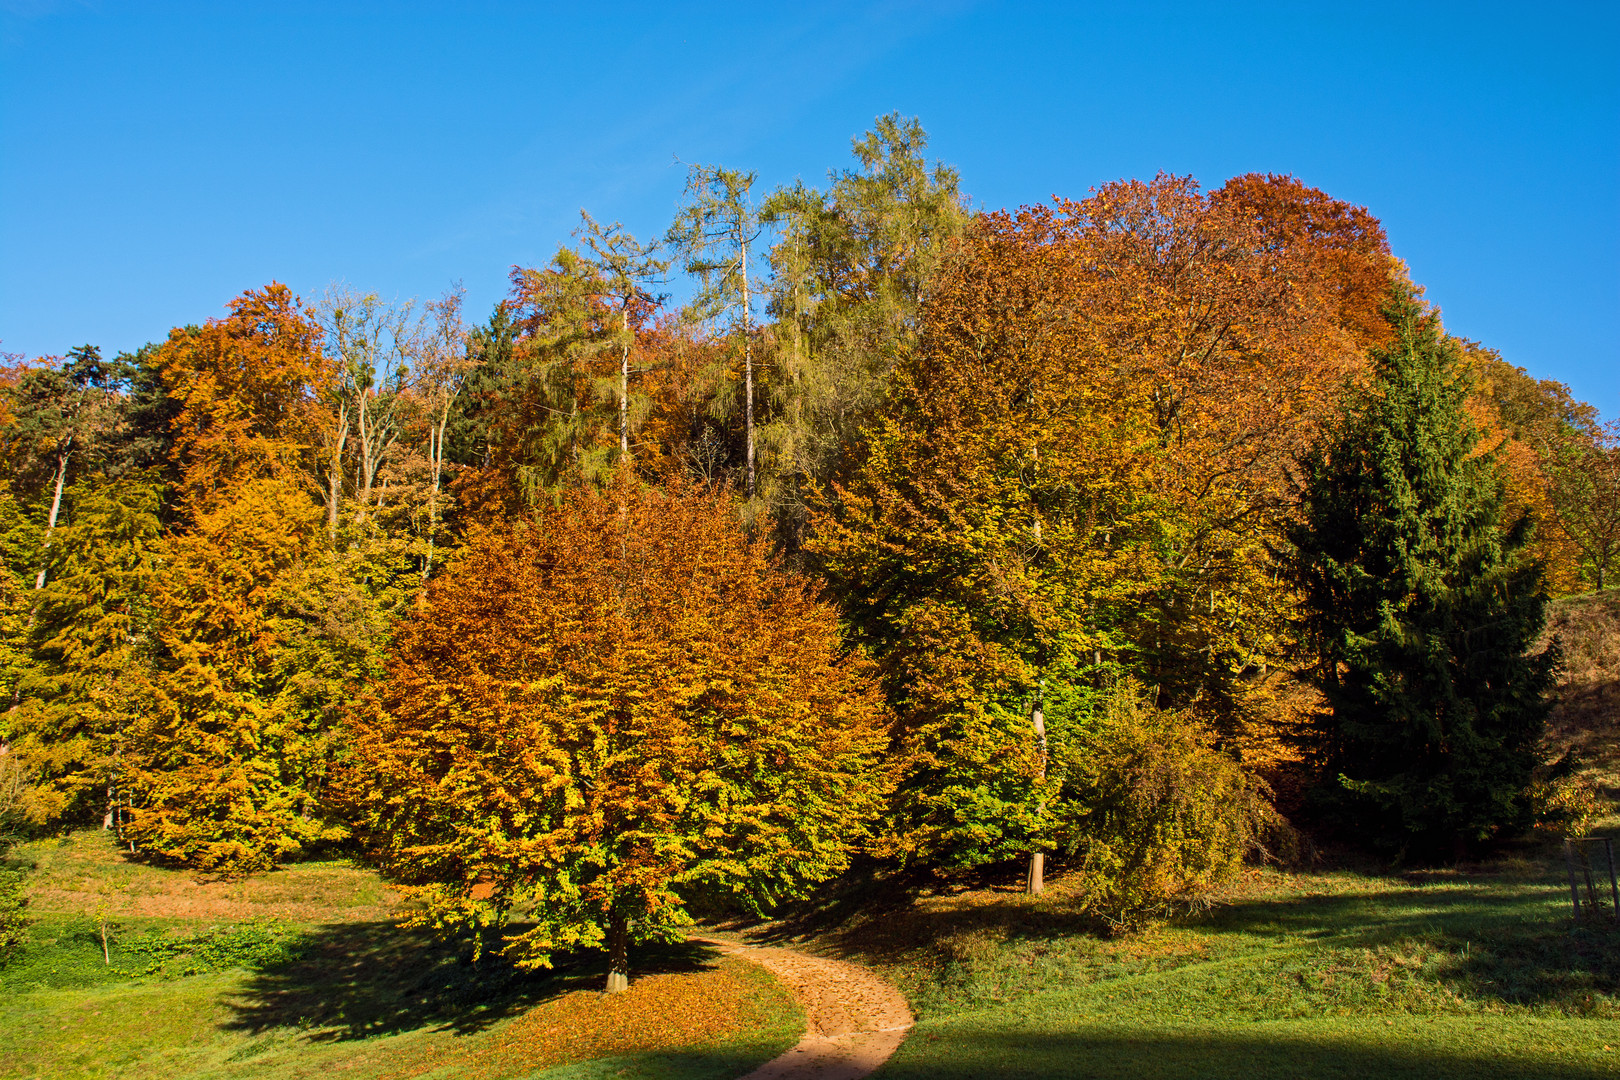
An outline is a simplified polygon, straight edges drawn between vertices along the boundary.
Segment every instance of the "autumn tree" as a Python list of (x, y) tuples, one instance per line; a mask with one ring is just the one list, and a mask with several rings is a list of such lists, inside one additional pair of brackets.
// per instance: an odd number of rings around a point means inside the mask
[(630, 455), (630, 392), (631, 356), (636, 344), (636, 332), (663, 299), (651, 291), (668, 269), (669, 261), (657, 259), (658, 242), (641, 243), (617, 222), (604, 226), (582, 211), (582, 224), (577, 233), (583, 244), (582, 254), (593, 273), (585, 280), (596, 283), (591, 298), (605, 309), (605, 319), (611, 330), (607, 343), (619, 359), (618, 414), (619, 453), (622, 458)]
[[(1270, 553), (1290, 504), (1288, 464), (1333, 406), (1361, 339), (1344, 324), (1340, 288), (1312, 273), (1336, 249), (1324, 239), (1305, 243), (1241, 203), (1206, 196), (1187, 178), (1161, 177), (1152, 183), (1109, 184), (1088, 199), (983, 216), (936, 270), (923, 305), (920, 337), (898, 357), (883, 418), (870, 425), (855, 468), (838, 480), (815, 518), (810, 550), (884, 674), (886, 688), (905, 725), (908, 769), (897, 794), (897, 843), (931, 857), (975, 861), (1039, 843), (1044, 830), (1035, 706), (1070, 682), (1134, 674), (1170, 709), (1198, 704), (1229, 741), (1243, 735), (1260, 671), (1289, 659), (1289, 591)], [(1385, 273), (1381, 232), (1349, 211), (1367, 259)]]
[[(86, 345), (73, 350), (61, 365), (50, 364), (26, 369), (6, 390), (9, 419), (4, 436), (12, 445), (13, 482), (32, 480), (40, 502), (48, 502), (40, 547), (40, 558), (47, 560), (63, 506), (63, 496), (75, 468), (82, 474), (88, 473), (83, 464), (116, 433), (119, 418), (116, 398), (110, 385), (111, 371), (95, 347)], [(40, 564), (33, 587), (41, 590), (47, 581), (47, 566)]]
[(284, 286), (272, 285), (233, 300), (227, 318), (172, 333), (159, 354), (159, 369), (177, 406), (172, 426), (183, 516), (161, 545), (150, 594), (154, 631), (150, 680), (143, 689), (141, 714), (127, 729), (125, 764), (133, 816), (126, 833), (140, 849), (213, 872), (232, 873), (265, 868), (308, 844), (336, 835), (316, 805), (317, 791), (329, 757), (330, 720), (288, 687), (293, 673), (285, 662), (291, 628), (282, 592), (288, 576), (314, 556), (321, 514), (307, 487), (320, 437), (319, 397), (330, 372), (317, 324)]
[(1200, 700), (1214, 710), (1227, 737), (1247, 738), (1266, 688), (1259, 674), (1290, 662), (1289, 595), (1270, 552), (1293, 502), (1288, 467), (1336, 405), (1343, 386), (1363, 368), (1366, 343), (1378, 335), (1366, 325), (1366, 290), (1393, 273), (1381, 227), (1370, 216), (1287, 178), (1243, 178), (1207, 194), (1190, 177), (1160, 177), (1105, 185), (1084, 201), (1059, 200), (1051, 213), (1054, 242), (1074, 248), (1075, 273), (1085, 282), (1087, 307), (1076, 313), (1125, 392), (1149, 412), (1156, 445), (1154, 466), (1143, 474), (1144, 490), (1161, 508), (1153, 586), (1132, 611), (1128, 633), (1138, 673), (1168, 707)]
[(1586, 452), (1600, 443), (1602, 431), (1594, 408), (1573, 398), (1566, 386), (1553, 380), (1538, 379), (1503, 359), (1497, 352), (1474, 342), (1458, 339), (1463, 367), (1472, 389), (1465, 405), (1470, 419), (1480, 431), (1480, 451), (1489, 450), (1497, 460), (1504, 480), (1506, 517), (1529, 516), (1536, 524), (1528, 552), (1543, 564), (1549, 593), (1556, 595), (1578, 592), (1590, 585), (1589, 562), (1565, 523), (1567, 512), (1586, 505), (1578, 498), (1569, 501), (1571, 474), (1562, 470), (1571, 463), (1586, 460)]
[(173, 453), (179, 468), (178, 493), (188, 506), (198, 511), (229, 497), (251, 478), (275, 477), (295, 480), (306, 472), (320, 435), (316, 397), (331, 375), (317, 323), (284, 285), (275, 282), (263, 289), (245, 292), (230, 304), (228, 318), (173, 331), (155, 359), (175, 408)]
[(1570, 439), (1554, 448), (1547, 466), (1551, 476), (1550, 500), (1557, 524), (1580, 552), (1587, 580), (1598, 590), (1604, 590), (1614, 569), (1620, 565), (1620, 423), (1610, 423), (1588, 440)]
[(670, 936), (697, 896), (723, 897), (756, 913), (840, 871), (879, 808), (885, 785), (883, 712), (863, 662), (842, 649), (834, 610), (814, 599), (810, 586), (773, 567), (761, 542), (746, 539), (727, 497), (677, 483), (668, 493), (642, 486), (622, 470), (604, 493), (575, 488), (531, 521), (494, 528), (469, 547), (457, 569), (429, 585), (426, 606), (403, 627), (386, 681), (353, 717), (354, 766), (349, 784), (370, 850), (387, 873), (414, 887), (428, 923), (471, 928), (527, 923), (505, 943), (526, 965), (545, 965), (556, 950), (606, 945), (610, 956), (609, 990), (625, 988), (630, 942)]
[(310, 844), (342, 835), (322, 814), (316, 798), (330, 757), (329, 718), (308, 712), (289, 684), (296, 671), (285, 661), (289, 632), (280, 593), (289, 574), (315, 554), (321, 511), (296, 482), (281, 477), (243, 480), (232, 495), (193, 517), (189, 529), (170, 537), (162, 553), (163, 572), (155, 577), (151, 596), (157, 655), (140, 714), (127, 735), (131, 819), (125, 834), (139, 850), (220, 875), (266, 870)]
[(150, 592), (159, 569), (161, 489), (138, 477), (111, 482), (80, 482), (71, 494), (72, 513), (48, 554), (48, 581), (37, 594), (27, 640), (33, 662), (18, 688), (19, 703), (9, 722), (12, 751), (34, 779), (28, 813), (36, 823), (81, 822), (110, 808), (124, 793), (123, 742), (141, 707), (154, 628)]
[(825, 191), (800, 183), (774, 191), (760, 204), (760, 220), (776, 233), (769, 257), (772, 354), (765, 382), (758, 439), (766, 464), (762, 493), (777, 521), (780, 541), (794, 551), (807, 533), (806, 492), (831, 478), (861, 444), (861, 431), (881, 410), (892, 369), (920, 331), (922, 302), (930, 279), (971, 216), (955, 169), (926, 157), (928, 138), (919, 121), (893, 113), (878, 118), (872, 130), (851, 141), (856, 166), (832, 172)]
[(869, 429), (864, 457), (817, 515), (810, 552), (844, 607), (857, 639), (875, 658), (899, 720), (899, 778), (886, 848), (902, 860), (972, 865), (1040, 847), (1045, 828), (1040, 731), (1035, 719), (1042, 697), (1062, 698), (1069, 682), (1094, 680), (1127, 644), (1120, 632), (1123, 610), (1139, 600), (1155, 570), (1152, 544), (1159, 530), (1142, 471), (1156, 449), (1151, 415), (1078, 316), (1090, 307), (1076, 247), (1053, 242), (1051, 217), (1036, 212), (1019, 219), (990, 214), (934, 281), (918, 346), (899, 355), (886, 415)]
[(1475, 454), (1479, 436), (1463, 407), (1468, 394), (1459, 346), (1444, 336), (1437, 317), (1407, 289), (1394, 291), (1386, 311), (1397, 340), (1374, 353), (1375, 379), (1303, 461), (1303, 518), (1290, 534), (1316, 676), (1331, 709), (1319, 717), (1312, 744), (1326, 780), (1322, 796), (1361, 835), (1414, 857), (1451, 853), (1528, 823), (1527, 789), (1539, 757), (1556, 652), (1529, 653), (1543, 626), (1546, 597), (1539, 565), (1525, 557), (1530, 520), (1504, 521), (1504, 487), (1493, 456)]
[(439, 299), (426, 304), (429, 323), (418, 344), (417, 371), (413, 391), (422, 413), (430, 480), (426, 534), (427, 548), (423, 561), (422, 576), (425, 580), (431, 576), (440, 518), (442, 490), (449, 461), (447, 453), (447, 435), (455, 403), (463, 388), (469, 367), (467, 355), (467, 334), (461, 315), (464, 291), (458, 284)]
[(320, 387), (328, 411), (321, 431), (328, 531), (335, 536), (346, 471), (352, 470), (353, 481), (347, 486), (361, 521), (373, 511), (378, 476), (403, 433), (408, 379), (421, 328), (412, 315), (415, 302), (387, 303), (375, 293), (364, 293), (336, 285), (328, 290), (318, 312), (326, 349), (330, 352), (331, 374)]

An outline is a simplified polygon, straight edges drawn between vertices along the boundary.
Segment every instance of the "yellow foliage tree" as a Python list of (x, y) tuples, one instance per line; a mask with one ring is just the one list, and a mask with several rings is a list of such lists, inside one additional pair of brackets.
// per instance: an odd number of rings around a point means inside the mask
[(402, 628), (386, 682), (352, 720), (354, 759), (349, 787), (367, 844), (385, 871), (416, 888), (427, 923), (470, 928), (529, 923), (506, 943), (526, 964), (545, 965), (555, 950), (606, 944), (610, 955), (609, 990), (626, 986), (630, 941), (670, 935), (695, 897), (718, 895), (756, 912), (842, 870), (882, 803), (885, 714), (862, 659), (844, 654), (833, 609), (814, 598), (807, 584), (771, 566), (763, 542), (744, 536), (728, 497), (678, 485), (666, 493), (637, 485), (625, 469), (602, 495), (575, 488), (535, 520), (486, 532), (427, 590), (425, 607)]

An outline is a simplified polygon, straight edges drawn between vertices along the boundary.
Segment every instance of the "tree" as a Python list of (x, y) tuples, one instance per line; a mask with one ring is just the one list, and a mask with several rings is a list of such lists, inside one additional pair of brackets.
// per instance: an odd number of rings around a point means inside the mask
[(1050, 212), (1030, 211), (1023, 225), (1026, 235), (1067, 249), (1076, 302), (1073, 314), (1120, 390), (1148, 411), (1156, 444), (1154, 465), (1141, 474), (1145, 492), (1160, 506), (1156, 575), (1125, 629), (1135, 651), (1134, 666), (1144, 683), (1157, 688), (1160, 706), (1177, 707), (1198, 700), (1214, 712), (1225, 736), (1248, 740), (1265, 669), (1288, 662), (1289, 599), (1269, 550), (1292, 503), (1288, 467), (1331, 413), (1345, 380), (1365, 366), (1365, 350), (1377, 335), (1366, 327), (1369, 283), (1388, 283), (1391, 267), (1382, 230), (1371, 216), (1285, 177), (1240, 178), (1208, 194), (1191, 178), (1161, 175), (1150, 181), (1107, 183), (1084, 201), (1059, 200)]
[(851, 141), (857, 166), (830, 174), (825, 192), (799, 183), (773, 192), (760, 206), (760, 221), (778, 233), (770, 254), (773, 281), (769, 309), (775, 321), (762, 420), (757, 434), (765, 464), (762, 490), (786, 550), (796, 552), (808, 531), (806, 492), (832, 478), (860, 452), (863, 428), (877, 416), (887, 392), (891, 370), (920, 333), (923, 300), (933, 275), (972, 217), (955, 169), (926, 158), (928, 137), (917, 120), (892, 113), (878, 118), (872, 130)]
[(840, 871), (882, 804), (884, 714), (862, 659), (844, 654), (833, 609), (815, 600), (808, 584), (772, 567), (762, 543), (745, 538), (727, 496), (678, 484), (666, 493), (642, 486), (621, 470), (605, 493), (572, 488), (536, 519), (487, 531), (468, 548), (458, 569), (429, 585), (425, 606), (401, 629), (387, 679), (351, 718), (354, 760), (347, 786), (368, 845), (385, 872), (414, 887), (434, 925), (481, 928), (517, 920), (534, 924), (505, 943), (527, 965), (545, 965), (555, 950), (605, 944), (610, 954), (609, 990), (626, 986), (629, 943), (669, 936), (698, 896), (725, 897), (755, 913)]
[(72, 493), (73, 512), (48, 558), (49, 582), (39, 591), (28, 639), (34, 664), (19, 686), (20, 703), (9, 722), (13, 750), (34, 777), (30, 814), (37, 823), (83, 820), (112, 806), (123, 779), (121, 757), (124, 736), (139, 709), (154, 628), (149, 595), (158, 566), (160, 489), (138, 476), (107, 483), (78, 482)]
[(442, 484), (448, 462), (446, 439), (454, 405), (464, 386), (469, 368), (467, 335), (461, 316), (464, 291), (458, 283), (439, 300), (427, 302), (427, 312), (430, 322), (418, 345), (418, 368), (414, 391), (422, 406), (426, 425), (426, 446), (430, 475), (430, 488), (428, 501), (427, 548), (422, 567), (423, 580), (430, 578), (441, 511), (440, 504)]
[(291, 574), (314, 557), (321, 513), (299, 483), (286, 477), (246, 480), (191, 520), (190, 528), (167, 538), (151, 594), (156, 642), (152, 676), (142, 690), (141, 712), (126, 739), (132, 817), (125, 836), (142, 850), (212, 873), (235, 874), (267, 869), (307, 846), (344, 835), (321, 811), (318, 794), (330, 757), (330, 720), (324, 712), (307, 709), (308, 696), (294, 681), (306, 671), (289, 656), (290, 640), (300, 629), (284, 595)]
[[(48, 558), (71, 468), (92, 452), (92, 442), (112, 436), (117, 425), (117, 405), (108, 383), (110, 371), (97, 348), (87, 345), (74, 349), (60, 367), (41, 367), (26, 371), (8, 391), (11, 419), (6, 435), (21, 446), (22, 472), (34, 471), (51, 494), (40, 550), (42, 559)], [(34, 590), (43, 589), (47, 579), (47, 568), (42, 561), (35, 579)]]
[(313, 450), (319, 443), (320, 419), (316, 402), (332, 372), (321, 349), (321, 329), (284, 285), (274, 283), (262, 289), (247, 291), (230, 303), (228, 318), (173, 331), (154, 359), (176, 407), (172, 422), (179, 494), (189, 513), (203, 512), (217, 500), (229, 500), (249, 480), (268, 477), (297, 479), (313, 472)]
[(1507, 518), (1528, 514), (1537, 525), (1529, 553), (1544, 565), (1547, 587), (1551, 595), (1574, 593), (1590, 586), (1592, 565), (1568, 526), (1572, 516), (1586, 513), (1584, 486), (1568, 468), (1595, 461), (1587, 453), (1602, 443), (1603, 432), (1595, 408), (1573, 398), (1566, 386), (1555, 381), (1538, 379), (1501, 358), (1495, 351), (1461, 339), (1467, 373), (1473, 387), (1468, 403), (1468, 413), (1480, 430), (1482, 446), (1489, 446), (1501, 465), (1505, 485)]
[(619, 449), (621, 458), (630, 456), (630, 355), (636, 343), (636, 332), (662, 300), (649, 290), (668, 270), (669, 262), (655, 258), (658, 243), (641, 244), (617, 222), (604, 227), (582, 210), (583, 226), (575, 233), (582, 238), (599, 290), (595, 296), (620, 323), (611, 343), (619, 355)]
[(372, 512), (378, 475), (403, 431), (402, 410), (420, 328), (412, 318), (413, 300), (390, 305), (376, 295), (335, 286), (329, 290), (319, 312), (327, 349), (334, 361), (334, 376), (323, 386), (330, 417), (323, 432), (326, 460), (328, 536), (335, 536), (343, 487), (344, 455), (352, 432), (354, 440), (352, 491), (361, 521)]
[(761, 219), (749, 195), (757, 175), (715, 166), (692, 165), (689, 170), (686, 189), (686, 201), (667, 233), (667, 242), (683, 255), (685, 271), (698, 277), (701, 285), (692, 305), (706, 321), (732, 314), (742, 341), (744, 364), (744, 407), (746, 495), (752, 499), (756, 489), (755, 439), (755, 408), (752, 303), (755, 288), (749, 273), (750, 248), (762, 231)]
[(1587, 579), (1600, 591), (1605, 588), (1611, 571), (1620, 563), (1620, 423), (1612, 423), (1598, 430), (1589, 440), (1572, 439), (1556, 448), (1548, 467), (1552, 475), (1551, 502), (1560, 527), (1581, 552)]
[(1092, 680), (1124, 650), (1120, 612), (1141, 598), (1155, 571), (1152, 542), (1160, 529), (1144, 478), (1157, 450), (1144, 397), (1120, 379), (1083, 318), (1092, 297), (1074, 246), (1054, 242), (1044, 221), (989, 215), (938, 272), (925, 308), (921, 340), (898, 357), (885, 416), (869, 428), (864, 455), (816, 514), (809, 552), (842, 604), (856, 639), (874, 656), (898, 720), (900, 778), (890, 816), (886, 849), (901, 860), (971, 865), (1041, 848), (1050, 809), (1036, 716), (1043, 696), (1058, 700), (1070, 679)]
[(161, 543), (150, 592), (153, 632), (150, 678), (139, 690), (140, 711), (125, 739), (131, 819), (125, 835), (141, 849), (204, 870), (228, 874), (264, 869), (309, 844), (341, 835), (321, 814), (316, 795), (328, 761), (330, 722), (294, 688), (286, 657), (297, 622), (282, 593), (293, 572), (313, 559), (321, 512), (308, 493), (308, 478), (319, 471), (320, 401), (331, 376), (318, 325), (284, 286), (274, 284), (236, 298), (226, 319), (173, 332), (158, 354), (162, 376), (178, 406), (172, 423), (183, 518)]
[(1475, 453), (1479, 435), (1463, 409), (1469, 387), (1459, 379), (1460, 350), (1409, 288), (1394, 291), (1386, 311), (1396, 342), (1373, 352), (1374, 382), (1347, 407), (1334, 428), (1301, 462), (1304, 486), (1300, 522), (1290, 530), (1292, 568), (1304, 599), (1306, 633), (1317, 657), (1315, 677), (1332, 710), (1319, 717), (1310, 743), (1325, 776), (1324, 796), (1343, 820), (1383, 845), (1420, 857), (1457, 850), (1528, 823), (1527, 789), (1539, 756), (1557, 651), (1529, 654), (1543, 626), (1546, 598), (1539, 565), (1524, 557), (1530, 521), (1503, 522), (1503, 484), (1494, 457)]

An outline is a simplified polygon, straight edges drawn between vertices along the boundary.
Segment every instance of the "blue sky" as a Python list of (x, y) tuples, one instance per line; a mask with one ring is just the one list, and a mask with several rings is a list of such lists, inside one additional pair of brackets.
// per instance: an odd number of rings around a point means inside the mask
[(1212, 188), (1238, 172), (1285, 172), (1373, 211), (1455, 332), (1484, 342), (1539, 376), (1561, 379), (1613, 418), (1620, 410), (1620, 4), (1003, 4), (962, 2), (775, 5), (289, 3), (189, 4), (0, 0), (0, 348), (40, 356), (87, 341), (116, 352), (214, 315), (238, 292), (276, 278), (311, 296), (336, 279), (389, 296), (429, 296), (459, 278), (479, 319), (504, 292), (509, 266), (543, 262), (575, 225), (580, 207), (646, 236), (664, 229), (684, 179), (676, 158), (756, 169), (767, 187), (849, 164), (848, 140), (891, 109), (922, 118), (937, 156), (960, 169), (966, 190), (987, 209), (1071, 195), (1116, 178), (1188, 172)]

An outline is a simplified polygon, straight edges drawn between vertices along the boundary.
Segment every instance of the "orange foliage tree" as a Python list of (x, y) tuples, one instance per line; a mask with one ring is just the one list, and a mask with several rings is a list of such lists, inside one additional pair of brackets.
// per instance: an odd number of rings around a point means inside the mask
[(1289, 468), (1351, 378), (1365, 367), (1365, 348), (1384, 333), (1378, 306), (1394, 268), (1380, 227), (1370, 215), (1284, 177), (1240, 177), (1215, 193), (1203, 194), (1191, 179), (1161, 176), (1151, 183), (1110, 184), (1082, 203), (1060, 202), (1053, 214), (1054, 242), (1073, 248), (1086, 307), (1075, 321), (1132, 398), (1149, 411), (1157, 445), (1148, 488), (1163, 510), (1155, 552), (1158, 574), (1128, 627), (1143, 677), (1169, 705), (1204, 698), (1230, 734), (1243, 729), (1252, 717), (1249, 676), (1288, 656), (1286, 595), (1267, 549), (1294, 500)]
[(229, 317), (195, 328), (175, 329), (154, 360), (180, 413), (174, 421), (174, 454), (180, 469), (180, 495), (195, 510), (229, 497), (248, 480), (269, 477), (295, 479), (313, 463), (307, 460), (320, 440), (316, 396), (331, 375), (331, 365), (320, 350), (321, 330), (286, 286), (276, 283), (244, 293), (229, 305)]
[(1046, 830), (1037, 706), (1086, 700), (1061, 688), (1078, 678), (1095, 686), (1106, 669), (1133, 671), (1169, 706), (1200, 701), (1229, 738), (1243, 736), (1255, 713), (1257, 674), (1289, 656), (1288, 595), (1269, 553), (1293, 497), (1288, 467), (1359, 367), (1364, 344), (1377, 335), (1362, 316), (1368, 282), (1395, 272), (1375, 220), (1284, 178), (1254, 178), (1211, 197), (1188, 179), (1162, 176), (1153, 182), (1110, 184), (1086, 200), (984, 216), (931, 283), (920, 343), (900, 359), (884, 419), (870, 430), (867, 453), (819, 514), (812, 548), (881, 669), (905, 727), (907, 752), (896, 821), (900, 849), (927, 857), (974, 860), (1004, 856)]
[(611, 956), (610, 990), (625, 986), (629, 941), (668, 936), (698, 895), (724, 896), (756, 912), (842, 870), (885, 793), (885, 716), (864, 660), (843, 653), (834, 610), (813, 598), (809, 586), (772, 567), (762, 542), (745, 538), (727, 496), (677, 484), (664, 494), (620, 473), (604, 494), (576, 488), (534, 520), (485, 532), (470, 545), (460, 564), (429, 587), (424, 609), (401, 630), (387, 683), (353, 716), (353, 796), (365, 838), (383, 869), (417, 889), (427, 920), (442, 926), (488, 927), (516, 920), (533, 924), (506, 942), (527, 964), (544, 965), (554, 950), (606, 944)]
[(157, 639), (142, 714), (130, 727), (125, 758), (133, 816), (126, 835), (141, 849), (193, 866), (224, 874), (264, 869), (312, 842), (337, 836), (315, 804), (328, 755), (330, 724), (289, 688), (300, 673), (287, 668), (289, 624), (283, 590), (288, 575), (314, 553), (322, 512), (309, 490), (307, 467), (317, 439), (315, 397), (330, 368), (320, 351), (318, 328), (284, 286), (274, 284), (234, 300), (228, 318), (171, 334), (156, 360), (178, 410), (172, 423), (183, 520), (161, 545), (150, 596)]
[[(1574, 593), (1602, 580), (1603, 567), (1591, 558), (1596, 553), (1581, 526), (1588, 512), (1601, 504), (1603, 485), (1580, 480), (1580, 472), (1602, 462), (1603, 431), (1594, 407), (1574, 399), (1566, 386), (1553, 380), (1540, 380), (1506, 361), (1495, 351), (1464, 339), (1459, 341), (1472, 390), (1466, 407), (1481, 436), (1480, 452), (1492, 451), (1500, 464), (1506, 490), (1506, 513), (1512, 518), (1527, 513), (1536, 525), (1528, 551), (1545, 566), (1547, 587), (1552, 595)], [(1620, 527), (1611, 526), (1610, 548), (1620, 545)]]
[(135, 805), (125, 835), (140, 849), (210, 872), (230, 874), (267, 869), (311, 843), (340, 836), (342, 831), (326, 822), (316, 802), (328, 755), (326, 718), (301, 709), (287, 682), (299, 673), (285, 670), (286, 636), (278, 593), (287, 573), (314, 552), (322, 518), (317, 504), (284, 480), (260, 479), (243, 484), (232, 499), (195, 517), (189, 531), (169, 537), (151, 595), (158, 653), (141, 714), (129, 731), (128, 784)]

